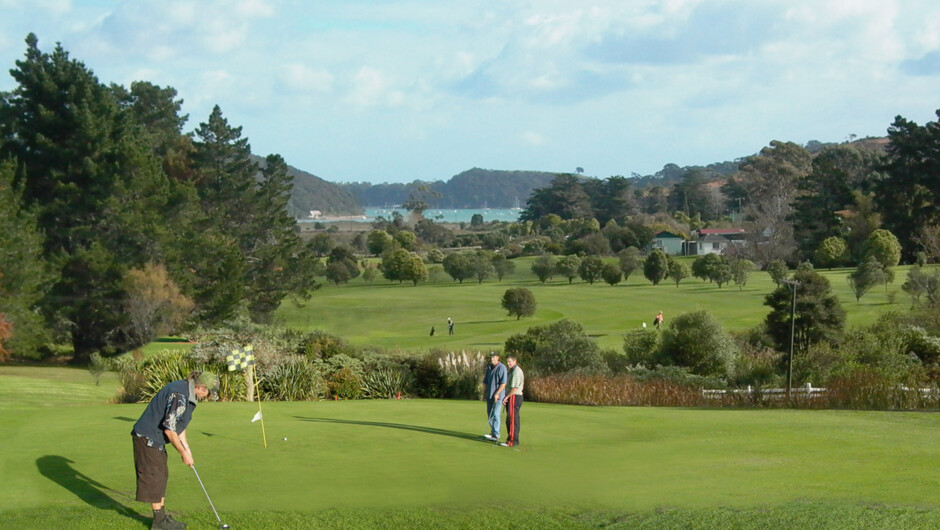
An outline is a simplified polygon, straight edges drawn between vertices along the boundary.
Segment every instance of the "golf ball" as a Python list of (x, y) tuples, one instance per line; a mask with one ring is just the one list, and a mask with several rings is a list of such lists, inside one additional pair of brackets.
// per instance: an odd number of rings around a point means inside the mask
[(284, 441), (288, 441), (287, 440), (286, 436), (285, 438), (283, 438)]

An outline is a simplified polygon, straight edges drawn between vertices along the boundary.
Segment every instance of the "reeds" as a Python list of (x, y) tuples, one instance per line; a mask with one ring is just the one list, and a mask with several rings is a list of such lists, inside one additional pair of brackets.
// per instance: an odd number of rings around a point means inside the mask
[(637, 381), (628, 375), (622, 375), (610, 377), (601, 375), (556, 375), (534, 378), (526, 383), (525, 392), (527, 399), (540, 402), (581, 405), (622, 406), (703, 406), (709, 404), (703, 395), (701, 389), (661, 380)]

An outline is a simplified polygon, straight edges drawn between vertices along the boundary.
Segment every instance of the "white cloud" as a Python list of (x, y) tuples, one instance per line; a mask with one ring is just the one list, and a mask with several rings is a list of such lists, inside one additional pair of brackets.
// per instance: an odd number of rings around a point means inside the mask
[(389, 106), (401, 106), (405, 101), (405, 95), (399, 90), (392, 89), (392, 83), (386, 74), (379, 70), (368, 66), (363, 66), (354, 75), (351, 82), (351, 89), (345, 100), (355, 106), (362, 107)]
[(244, 23), (235, 23), (229, 20), (216, 20), (205, 25), (204, 32), (206, 33), (202, 36), (201, 40), (207, 50), (213, 53), (220, 54), (228, 53), (242, 46), (247, 41), (248, 25)]
[(71, 0), (36, 0), (36, 5), (46, 11), (55, 15), (63, 15), (71, 12), (73, 8)]
[(324, 70), (315, 70), (310, 68), (303, 64), (297, 63), (288, 63), (282, 67), (280, 77), (285, 86), (289, 89), (299, 92), (312, 92), (327, 93), (331, 91), (335, 80), (335, 76), (329, 72)]
[[(354, 180), (394, 176), (369, 174), (369, 164), (431, 177), (441, 164), (497, 164), (551, 170), (577, 153), (578, 163), (598, 175), (652, 171), (668, 162), (709, 163), (725, 155), (742, 156), (773, 140), (842, 140), (846, 134), (881, 134), (896, 113), (921, 122), (934, 119), (936, 75), (940, 75), (940, 4), (934, 0), (571, 0), (444, 2), (437, 0), (356, 1), (184, 0), (111, 0), (103, 2), (0, 0), (0, 61), (6, 70), (22, 57), (25, 31), (35, 31), (45, 52), (59, 42), (107, 83), (141, 79), (176, 88), (194, 122), (202, 121), (214, 103), (256, 143), (277, 152), (279, 142), (289, 142), (303, 158), (290, 161), (315, 172), (324, 167)], [(354, 138), (374, 143), (397, 143), (382, 156), (408, 156), (408, 163), (353, 155), (367, 148), (337, 145), (333, 140)], [(13, 88), (9, 77), (0, 76), (0, 91)], [(543, 148), (547, 144), (569, 146), (560, 152)], [(311, 141), (304, 131), (327, 131)], [(509, 147), (530, 146), (519, 153)], [(819, 131), (836, 131), (824, 138)]]
[(235, 11), (240, 15), (246, 17), (270, 17), (275, 14), (275, 10), (269, 3), (264, 0), (237, 0), (235, 3)]
[(916, 31), (914, 43), (919, 48), (929, 50), (940, 48), (940, 12), (928, 14), (924, 17), (921, 27)]
[(522, 133), (521, 137), (522, 141), (528, 145), (533, 146), (539, 146), (543, 144), (545, 140), (543, 136), (535, 132), (531, 131), (527, 131)]

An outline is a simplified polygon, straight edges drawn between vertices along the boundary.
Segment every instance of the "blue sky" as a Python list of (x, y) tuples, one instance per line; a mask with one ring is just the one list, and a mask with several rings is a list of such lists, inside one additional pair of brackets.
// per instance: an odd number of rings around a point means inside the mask
[(195, 129), (217, 103), (231, 124), (242, 127), (256, 154), (280, 153), (292, 165), (331, 181), (401, 182), (446, 179), (469, 168), (573, 172), (577, 166), (596, 177), (653, 173), (668, 163), (694, 165), (734, 159), (757, 152), (772, 140), (841, 142), (851, 136), (882, 136), (897, 114), (919, 123), (934, 120), (940, 101), (940, 3), (935, 0), (481, 0), (477, 1), (255, 0), (0, 0), (0, 91), (15, 87), (7, 72), (24, 55), (26, 34), (36, 32), (42, 50), (51, 52), (57, 41), (95, 72), (101, 82), (126, 85), (138, 79), (176, 88), (190, 117), (186, 131)]

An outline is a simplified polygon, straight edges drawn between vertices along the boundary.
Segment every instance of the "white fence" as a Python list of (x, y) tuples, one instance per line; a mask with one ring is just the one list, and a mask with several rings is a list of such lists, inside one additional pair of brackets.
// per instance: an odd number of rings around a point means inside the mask
[[(786, 388), (755, 388), (748, 386), (748, 388), (727, 390), (703, 390), (703, 396), (708, 399), (721, 399), (729, 395), (748, 397), (753, 398), (759, 396), (765, 399), (774, 400), (781, 400), (786, 399), (787, 392)], [(790, 391), (791, 398), (808, 399), (825, 396), (829, 389), (813, 387), (810, 382), (804, 385), (797, 387), (792, 387)], [(928, 398), (933, 397), (939, 390), (935, 388), (913, 388), (902, 386), (898, 390), (909, 392), (919, 392), (923, 398)]]
[[(727, 390), (703, 390), (703, 397), (710, 399), (721, 399), (728, 395), (745, 396), (754, 397), (759, 395), (764, 398), (769, 399), (781, 400), (786, 398), (787, 392), (787, 388), (760, 388), (756, 389), (749, 385), (747, 388)], [(809, 382), (803, 386), (797, 387), (792, 387), (790, 391), (791, 397), (806, 398), (812, 398), (822, 396), (827, 392), (827, 388), (814, 388)]]

